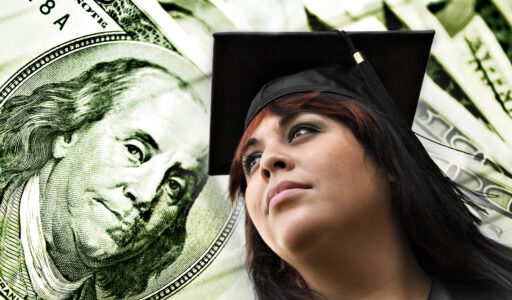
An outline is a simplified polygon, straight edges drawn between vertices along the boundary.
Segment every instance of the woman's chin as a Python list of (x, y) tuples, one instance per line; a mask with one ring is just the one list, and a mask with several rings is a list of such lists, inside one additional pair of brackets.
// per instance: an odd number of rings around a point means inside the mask
[[(281, 211), (279, 215), (275, 215), (272, 226), (274, 229), (273, 234), (276, 245), (280, 250), (274, 249), (277, 253), (283, 251), (295, 255), (305, 255), (317, 247), (317, 241), (322, 238), (327, 228), (325, 222), (318, 216), (306, 209), (300, 208), (294, 208), (287, 211)], [(270, 245), (272, 243), (266, 243)]]

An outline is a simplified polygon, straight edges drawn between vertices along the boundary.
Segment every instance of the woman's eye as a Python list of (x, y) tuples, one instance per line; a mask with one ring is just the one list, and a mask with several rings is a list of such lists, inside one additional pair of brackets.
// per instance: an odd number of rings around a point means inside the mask
[(244, 173), (247, 174), (251, 174), (252, 171), (255, 165), (259, 163), (261, 157), (261, 153), (254, 153), (244, 156), (243, 161), (243, 165)]
[(301, 123), (299, 124), (293, 125), (290, 130), (288, 137), (288, 142), (292, 142), (294, 139), (298, 137), (306, 134), (318, 132), (320, 130), (314, 125), (305, 123)]
[(183, 196), (183, 192), (185, 191), (186, 182), (183, 178), (175, 176), (171, 177), (168, 181), (167, 188), (168, 193), (172, 199), (179, 199)]
[(130, 160), (134, 160), (139, 163), (142, 163), (146, 161), (146, 157), (143, 145), (138, 145), (142, 143), (133, 142), (132, 142), (125, 144), (125, 146), (128, 156)]

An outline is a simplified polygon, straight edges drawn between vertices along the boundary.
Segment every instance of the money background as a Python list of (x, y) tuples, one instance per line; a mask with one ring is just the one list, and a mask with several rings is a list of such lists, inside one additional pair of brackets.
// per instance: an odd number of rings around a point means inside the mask
[[(95, 59), (110, 59), (121, 56), (140, 56), (155, 60), (129, 44), (136, 44), (140, 47), (158, 48), (160, 52), (180, 58), (169, 62), (181, 66), (181, 72), (189, 73), (186, 80), (192, 83), (204, 102), (208, 105), (208, 75), (211, 69), (211, 33), (224, 30), (297, 31), (319, 31), (336, 29), (367, 30), (436, 29), (436, 34), (413, 128), (438, 165), (448, 176), (467, 188), (471, 199), (486, 208), (486, 213), (476, 212), (482, 219), (481, 230), (490, 237), (512, 247), (512, 68), (512, 0), (431, 1), (427, 0), (363, 0), (359, 1), (331, 0), (280, 1), (274, 0), (251, 1), (231, 0), (160, 0), (94, 0), (35, 0), (5, 1), (0, 16), (0, 33), (3, 38), (0, 60), (0, 103), (4, 103), (17, 94), (30, 93), (36, 83), (59, 81), (72, 77), (71, 68), (50, 72), (63, 59), (46, 55), (64, 50), (63, 57), (73, 57), (77, 63), (87, 61), (85, 53), (89, 48), (102, 47), (106, 54), (94, 54)], [(230, 205), (225, 195), (226, 178), (209, 178), (208, 187), (196, 201), (187, 221), (187, 233), (196, 235), (187, 237), (189, 253), (185, 251), (175, 263), (159, 275), (151, 277), (145, 291), (130, 298), (215, 299), (250, 299), (254, 298), (244, 267), (243, 215), (239, 216), (240, 204)], [(8, 286), (0, 281), (0, 296), (9, 299), (17, 299)], [(201, 221), (205, 218), (217, 226), (204, 235)], [(194, 270), (216, 245), (217, 249), (202, 267)], [(201, 240), (200, 247), (190, 245), (193, 240)], [(223, 242), (215, 244), (224, 233)], [(230, 223), (232, 229), (224, 231)]]

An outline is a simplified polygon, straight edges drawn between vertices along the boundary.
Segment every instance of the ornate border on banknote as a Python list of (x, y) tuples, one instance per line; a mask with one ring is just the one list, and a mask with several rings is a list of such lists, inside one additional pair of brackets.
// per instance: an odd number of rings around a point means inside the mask
[(148, 17), (151, 15), (142, 9), (131, 0), (114, 1), (106, 0), (94, 0), (126, 33), (130, 37), (135, 40), (144, 41), (167, 48), (173, 51), (178, 51), (165, 36), (158, 27), (158, 23), (153, 21)]
[(199, 275), (213, 260), (220, 252), (231, 235), (239, 219), (241, 213), (244, 206), (243, 201), (239, 199), (234, 205), (230, 216), (223, 228), (207, 250), (200, 259), (180, 276), (173, 281), (167, 286), (156, 292), (141, 299), (148, 300), (164, 299), (168, 296), (172, 295), (182, 288), (193, 279)]
[(73, 40), (49, 50), (28, 63), (8, 79), (4, 85), (0, 87), (0, 104), (12, 94), (18, 86), (30, 77), (34, 73), (48, 64), (62, 56), (76, 50), (93, 45), (117, 41), (132, 40), (126, 33), (114, 32), (109, 33), (95, 34), (86, 36)]
[[(512, 203), (509, 192), (504, 185), (489, 178), (487, 178), (495, 172), (506, 178), (510, 176), (507, 170), (487, 157), (472, 140), (424, 100), (423, 98), (418, 105), (414, 128), (416, 132), (420, 132), (427, 135), (435, 143), (448, 146), (443, 149), (445, 153), (438, 153), (427, 140), (426, 148), (434, 160), (447, 175), (453, 180), (470, 189), (473, 192), (470, 196), (474, 195), (479, 197), (469, 197), (478, 204), (496, 211), (504, 215), (512, 218), (511, 207), (512, 209)], [(450, 157), (447, 148), (456, 149), (462, 149), (468, 156), (463, 158), (465, 163), (458, 163), (455, 157)], [(476, 172), (471, 170), (470, 165), (479, 164), (487, 168), (485, 172)], [(463, 154), (459, 152), (457, 157)]]

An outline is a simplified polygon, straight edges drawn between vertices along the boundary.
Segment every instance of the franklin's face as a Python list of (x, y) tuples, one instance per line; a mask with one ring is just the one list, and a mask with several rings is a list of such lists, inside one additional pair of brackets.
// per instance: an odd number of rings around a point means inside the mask
[(203, 177), (201, 161), (207, 152), (207, 116), (204, 107), (193, 100), (189, 93), (178, 88), (176, 79), (164, 74), (143, 75), (138, 85), (124, 92), (119, 103), (101, 120), (77, 131), (65, 150), (58, 150), (64, 153), (50, 175), (45, 197), (51, 197), (59, 202), (66, 218), (54, 221), (54, 228), (66, 226), (72, 232), (76, 249), (85, 263), (92, 267), (108, 265), (140, 253), (170, 225), (176, 220), (179, 208), (185, 201), (194, 201), (190, 196)]

